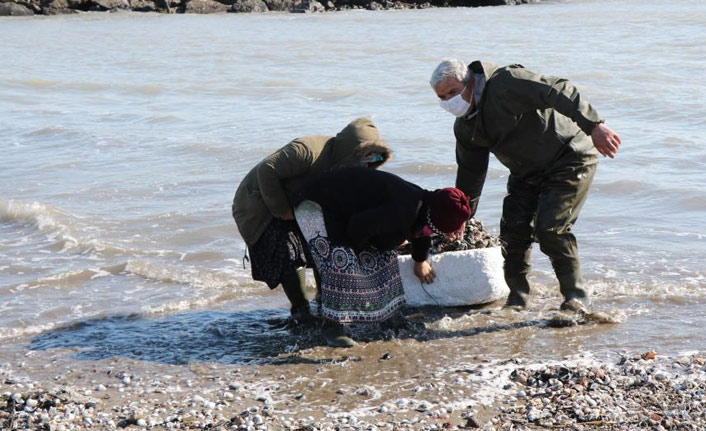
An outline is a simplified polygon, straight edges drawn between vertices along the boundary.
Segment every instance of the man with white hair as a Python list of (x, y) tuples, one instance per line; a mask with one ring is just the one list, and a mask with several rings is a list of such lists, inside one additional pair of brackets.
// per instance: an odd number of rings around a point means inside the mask
[(433, 72), (430, 83), (439, 99), (442, 108), (457, 117), (454, 126), (457, 166), (456, 187), (468, 194), (475, 215), (487, 172), (490, 152), (510, 170), (500, 227), (500, 237), (503, 243), (505, 279), (511, 291), (505, 306), (522, 309), (526, 307), (530, 288), (527, 276), (530, 270), (530, 252), (532, 241), (538, 241), (542, 252), (550, 258), (564, 298), (561, 309), (585, 311), (591, 304), (581, 276), (576, 239), (571, 229), (586, 198), (595, 173), (599, 153), (613, 159), (621, 143), (619, 136), (605, 125), (604, 121), (568, 80), (536, 74), (519, 65), (501, 67), (476, 60), (467, 66), (457, 59), (445, 59)]

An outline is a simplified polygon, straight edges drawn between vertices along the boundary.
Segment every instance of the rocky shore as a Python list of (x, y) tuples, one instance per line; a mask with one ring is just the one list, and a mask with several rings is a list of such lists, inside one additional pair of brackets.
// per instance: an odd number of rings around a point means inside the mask
[[(279, 430), (306, 431), (343, 430), (439, 430), (444, 429), (521, 430), (706, 430), (706, 358), (696, 353), (678, 357), (663, 357), (653, 352), (620, 356), (613, 363), (586, 358), (547, 364), (531, 364), (515, 359), (498, 362), (453, 363), (444, 373), (416, 381), (412, 387), (402, 384), (390, 391), (367, 382), (353, 387), (323, 378), (328, 369), (352, 371), (368, 359), (348, 355), (319, 364), (316, 375), (311, 377), (297, 376), (295, 361), (286, 369), (278, 369), (279, 375), (266, 367), (224, 368), (216, 364), (190, 364), (186, 367), (135, 372), (129, 362), (115, 360), (106, 364), (94, 364), (86, 369), (58, 372), (52, 379), (36, 380), (25, 375), (24, 364), (0, 364), (0, 430), (26, 429), (58, 431), (99, 429), (158, 430)], [(383, 355), (373, 363), (376, 368), (394, 367), (393, 358)]]
[(277, 12), (310, 13), (358, 9), (376, 10), (395, 9), (421, 9), (433, 7), (467, 7), (513, 5), (533, 2), (538, 0), (357, 0), (193, 0), (0, 0), (0, 16), (50, 15), (105, 11), (112, 12), (127, 11), (169, 13), (195, 13), (199, 14), (232, 12), (237, 13), (258, 13), (272, 11)]

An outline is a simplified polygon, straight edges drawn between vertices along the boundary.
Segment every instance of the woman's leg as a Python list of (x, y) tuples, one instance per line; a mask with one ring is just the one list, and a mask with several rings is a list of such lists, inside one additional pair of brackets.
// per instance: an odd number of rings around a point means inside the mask
[[(330, 245), (326, 239), (326, 233), (321, 206), (311, 201), (303, 201), (295, 210), (295, 215), (302, 234), (309, 249), (310, 263), (313, 268), (317, 291), (316, 301), (319, 309), (319, 315), (323, 318), (322, 335), (327, 344), (333, 347), (350, 347), (356, 345), (354, 341), (346, 335), (344, 326), (338, 321), (324, 317), (322, 295), (322, 276), (320, 271), (326, 271), (329, 257)], [(314, 242), (315, 239), (320, 237), (324, 236), (318, 241)]]
[(305, 323), (312, 320), (312, 317), (309, 306), (309, 302), (306, 297), (304, 292), (306, 284), (306, 270), (303, 266), (292, 273), (282, 281), (282, 286), (285, 293), (291, 304), (291, 314), (294, 320), (301, 323)]

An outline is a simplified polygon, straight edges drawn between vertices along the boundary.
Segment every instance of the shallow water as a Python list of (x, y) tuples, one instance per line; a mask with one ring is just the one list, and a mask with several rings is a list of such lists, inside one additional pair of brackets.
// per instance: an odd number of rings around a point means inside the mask
[[(624, 144), (616, 160), (602, 160), (588, 201), (575, 228), (581, 249), (583, 271), (599, 308), (623, 319), (620, 324), (549, 328), (545, 323), (561, 300), (547, 260), (534, 248), (533, 309), (526, 313), (485, 312), (429, 311), (426, 320), (431, 330), (392, 341), (388, 335), (359, 334), (365, 341), (350, 354), (371, 357), (387, 352), (416, 361), (442, 364), (476, 356), (552, 358), (583, 352), (606, 356), (622, 350), (677, 352), (704, 349), (706, 336), (699, 328), (706, 326), (706, 200), (706, 155), (701, 140), (705, 129), (706, 84), (698, 78), (706, 55), (706, 4), (682, 1), (579, 1), (496, 8), (334, 13), (319, 15), (246, 15), (168, 16), (145, 14), (92, 14), (0, 20), (0, 53), (4, 70), (0, 82), (0, 138), (4, 151), (0, 173), (0, 343), (20, 349), (45, 350), (68, 346), (83, 360), (114, 356), (174, 364), (205, 360), (230, 364), (277, 363), (277, 356), (317, 347), (317, 338), (270, 330), (263, 320), (286, 315), (284, 295), (250, 279), (241, 259), (244, 247), (230, 215), (231, 198), (240, 179), (263, 156), (301, 134), (334, 134), (356, 116), (371, 116), (396, 154), (386, 169), (429, 188), (452, 185), (455, 171), (452, 118), (439, 108), (427, 83), (432, 68), (444, 56), (522, 64), (535, 71), (570, 78), (621, 136)], [(497, 234), (507, 171), (493, 159), (478, 216)]]

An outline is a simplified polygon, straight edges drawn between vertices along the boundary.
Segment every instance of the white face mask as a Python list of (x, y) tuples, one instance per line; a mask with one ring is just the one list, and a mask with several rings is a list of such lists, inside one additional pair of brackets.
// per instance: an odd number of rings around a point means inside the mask
[[(441, 107), (448, 112), (456, 116), (456, 117), (460, 117), (467, 113), (470, 107), (470, 102), (466, 101), (462, 96), (463, 90), (462, 92), (451, 98), (447, 100), (440, 100), (439, 102)], [(465, 92), (465, 86), (464, 89)]]

